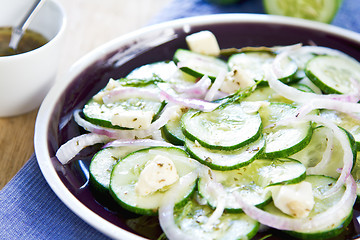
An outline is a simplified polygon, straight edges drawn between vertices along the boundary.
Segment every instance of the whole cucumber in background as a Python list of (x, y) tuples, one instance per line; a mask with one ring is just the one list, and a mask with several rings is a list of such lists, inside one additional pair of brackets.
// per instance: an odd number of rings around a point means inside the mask
[(264, 9), (266, 13), (276, 15), (281, 15), (300, 18), (316, 21), (327, 23), (331, 22), (335, 16), (342, 3), (342, 0), (328, 0), (324, 1), (306, 0), (263, 0)]
[[(327, 23), (331, 22), (335, 16), (343, 1), (344, 0), (319, 0), (321, 1), (313, 0), (262, 0), (263, 5), (265, 13), (275, 15), (281, 15), (286, 16), (306, 19), (316, 21)], [(212, 3), (222, 5), (229, 5), (239, 3), (245, 0), (204, 0)]]

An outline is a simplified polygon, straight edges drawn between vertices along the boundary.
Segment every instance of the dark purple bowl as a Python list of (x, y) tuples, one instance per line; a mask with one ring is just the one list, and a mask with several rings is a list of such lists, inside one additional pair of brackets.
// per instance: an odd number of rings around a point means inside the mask
[[(99, 231), (112, 238), (131, 239), (155, 238), (160, 234), (159, 228), (150, 226), (156, 224), (147, 224), (140, 229), (135, 230), (129, 227), (129, 220), (138, 217), (125, 211), (112, 211), (100, 204), (88, 187), (88, 164), (94, 153), (99, 150), (99, 146), (95, 146), (82, 151), (71, 164), (63, 166), (54, 157), (55, 153), (60, 146), (68, 140), (84, 132), (72, 119), (73, 110), (81, 108), (92, 96), (105, 86), (109, 79), (123, 77), (135, 68), (148, 63), (171, 59), (176, 49), (181, 48), (186, 48), (185, 36), (201, 30), (210, 30), (216, 35), (221, 48), (252, 46), (264, 46), (287, 45), (302, 43), (306, 45), (311, 43), (340, 50), (360, 61), (360, 35), (334, 26), (303, 20), (277, 16), (250, 14), (222, 14), (181, 19), (152, 26), (142, 29), (112, 41), (91, 52), (76, 63), (65, 79), (59, 82), (50, 92), (41, 106), (36, 123), (35, 136), (35, 151), (42, 172), (50, 186), (60, 199), (77, 215)], [(352, 222), (346, 232), (337, 239), (350, 239), (357, 234), (355, 230), (359, 223)], [(268, 239), (289, 239), (280, 232), (273, 232), (273, 237)], [(148, 222), (154, 219), (142, 219)], [(263, 236), (258, 234), (256, 238)]]

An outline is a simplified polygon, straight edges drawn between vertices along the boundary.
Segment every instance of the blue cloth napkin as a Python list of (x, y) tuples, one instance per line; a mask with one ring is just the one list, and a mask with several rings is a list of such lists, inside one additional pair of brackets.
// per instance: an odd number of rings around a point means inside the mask
[[(57, 197), (50, 188), (43, 177), (36, 160), (36, 156), (34, 154), (25, 165), (9, 183), (1, 190), (0, 197), (0, 239), (9, 239), (13, 240), (20, 239), (93, 239), (99, 240), (108, 238), (87, 224), (68, 209)], [(243, 0), (236, 4), (224, 6), (213, 4), (204, 0), (173, 0), (149, 23), (151, 24), (186, 17), (199, 15), (225, 13), (264, 13), (261, 0)], [(354, 31), (360, 32), (360, 0), (344, 0), (343, 4), (332, 24)]]

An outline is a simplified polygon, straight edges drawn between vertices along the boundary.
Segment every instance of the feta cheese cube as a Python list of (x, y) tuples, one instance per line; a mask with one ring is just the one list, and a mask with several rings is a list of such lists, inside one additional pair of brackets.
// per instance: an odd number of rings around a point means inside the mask
[(112, 117), (111, 119), (111, 123), (118, 126), (127, 128), (142, 129), (148, 129), (151, 124), (154, 114), (155, 113), (151, 111), (135, 110), (125, 110), (121, 108), (118, 109), (114, 111), (116, 111)]
[(104, 90), (97, 93), (93, 98), (94, 100), (98, 102), (102, 102), (102, 100), (103, 96), (104, 96), (112, 90), (116, 88), (121, 86), (122, 85), (118, 82), (120, 81), (116, 81), (113, 79), (111, 77), (108, 83), (104, 89)]
[(138, 181), (135, 186), (135, 190), (137, 194), (142, 196), (146, 196), (155, 192), (163, 189), (167, 186), (171, 185), (178, 181), (179, 177), (175, 165), (172, 160), (164, 156), (160, 155), (156, 155), (154, 159), (149, 161), (141, 172)]
[(255, 81), (247, 71), (239, 68), (234, 67), (233, 70), (228, 73), (223, 83), (220, 88), (221, 91), (231, 94), (236, 92), (237, 90), (252, 86), (255, 84)]
[(212, 32), (208, 31), (201, 31), (190, 35), (186, 37), (186, 41), (188, 46), (191, 51), (202, 54), (206, 55), (217, 56), (220, 54), (220, 49), (217, 40), (215, 36)]
[(302, 218), (307, 217), (314, 206), (315, 203), (314, 200), (311, 183), (304, 181), (295, 184), (279, 186), (272, 188), (272, 195), (275, 206), (284, 213), (297, 218)]

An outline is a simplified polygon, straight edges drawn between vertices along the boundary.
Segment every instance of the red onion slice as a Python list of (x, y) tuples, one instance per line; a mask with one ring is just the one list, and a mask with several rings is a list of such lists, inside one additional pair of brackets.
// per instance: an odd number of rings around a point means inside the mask
[(202, 178), (206, 179), (206, 184), (205, 188), (211, 193), (212, 193), (215, 198), (216, 196), (216, 209), (208, 219), (206, 223), (203, 226), (205, 230), (211, 229), (213, 224), (215, 224), (222, 215), (225, 209), (226, 201), (226, 193), (222, 184), (216, 181), (215, 175), (213, 173), (211, 169), (206, 166), (202, 165), (200, 169), (200, 173), (202, 177)]
[(343, 95), (336, 94), (322, 95), (308, 92), (304, 92), (292, 87), (285, 84), (278, 80), (277, 76), (274, 71), (280, 71), (268, 68), (267, 67), (266, 71), (266, 78), (268, 81), (270, 87), (276, 92), (286, 98), (295, 102), (299, 103), (306, 104), (310, 101), (315, 100), (327, 100), (334, 103), (339, 102), (345, 104), (356, 102), (358, 102), (360, 98), (359, 89), (356, 90), (356, 92), (349, 94), (341, 94)]
[(360, 91), (359, 84), (356, 80), (352, 79), (352, 83), (354, 86), (354, 92), (347, 94), (334, 94), (324, 95), (313, 93), (304, 92), (296, 89), (285, 84), (277, 79), (282, 76), (281, 63), (282, 59), (288, 57), (290, 53), (303, 51), (303, 54), (308, 51), (309, 52), (319, 54), (340, 55), (348, 58), (352, 58), (351, 57), (339, 51), (331, 49), (320, 47), (309, 47), (294, 48), (284, 51), (277, 55), (274, 60), (271, 68), (265, 69), (267, 79), (271, 88), (279, 94), (295, 102), (305, 104), (312, 100), (316, 100), (320, 99), (325, 100), (331, 100), (345, 102), (350, 102), (355, 103), (360, 100)]
[(346, 102), (330, 99), (309, 99), (309, 101), (299, 108), (298, 114), (296, 115), (300, 117), (305, 115), (316, 109), (323, 109), (334, 110), (345, 113), (349, 114), (360, 113), (360, 104), (351, 102)]
[(95, 133), (87, 133), (89, 134), (84, 134), (73, 138), (68, 141), (64, 144), (60, 146), (60, 147), (57, 151), (55, 157), (63, 164), (67, 164), (72, 159), (83, 149), (89, 146), (91, 146), (100, 143), (105, 143), (111, 140), (111, 139), (106, 136), (97, 134)]
[(351, 171), (353, 164), (353, 154), (349, 141), (348, 137), (343, 130), (342, 130), (335, 124), (329, 120), (323, 118), (319, 116), (312, 115), (308, 115), (302, 118), (303, 120), (316, 122), (332, 130), (333, 133), (340, 143), (343, 150), (343, 167), (341, 171), (340, 175), (335, 184), (325, 193), (323, 194), (326, 196), (330, 195), (338, 191), (345, 182), (347, 178), (351, 175)]
[[(160, 225), (163, 231), (169, 239), (174, 240), (192, 240), (193, 236), (189, 235), (189, 234), (182, 231), (176, 224), (174, 218), (174, 210), (176, 195), (179, 191), (172, 191), (171, 194), (167, 194), (164, 198), (164, 202), (159, 209), (159, 219)], [(175, 187), (180, 190), (182, 187), (186, 186), (195, 181), (198, 176), (198, 173), (194, 171), (184, 176), (179, 179), (179, 183)]]
[(308, 175), (311, 174), (321, 174), (323, 170), (327, 165), (330, 162), (331, 158), (334, 148), (334, 139), (333, 134), (328, 131), (327, 130), (326, 135), (327, 143), (326, 148), (323, 154), (321, 161), (313, 167), (311, 167), (307, 168), (306, 172)]
[(191, 98), (203, 99), (208, 90), (211, 85), (211, 80), (207, 76), (203, 76), (201, 79), (194, 84), (188, 86), (180, 85), (172, 85), (173, 89), (179, 93), (183, 93), (186, 97)]
[(207, 112), (211, 111), (217, 108), (220, 104), (218, 103), (209, 102), (204, 100), (198, 99), (193, 99), (185, 98), (171, 94), (170, 92), (163, 89), (160, 93), (163, 98), (168, 101), (172, 103), (190, 108), (195, 109), (202, 111)]
[(287, 46), (281, 49), (280, 53), (276, 56), (272, 64), (273, 66), (273, 70), (275, 74), (278, 78), (280, 78), (284, 76), (284, 71), (281, 66), (282, 65), (281, 63), (285, 58), (289, 58), (289, 54), (293, 51), (297, 49), (301, 48), (301, 44), (295, 44), (297, 45), (293, 45)]
[(204, 98), (204, 100), (208, 101), (212, 101), (215, 100), (216, 94), (219, 90), (225, 79), (226, 75), (226, 71), (222, 70), (221, 70), (216, 78), (214, 82), (207, 93), (206, 94)]

